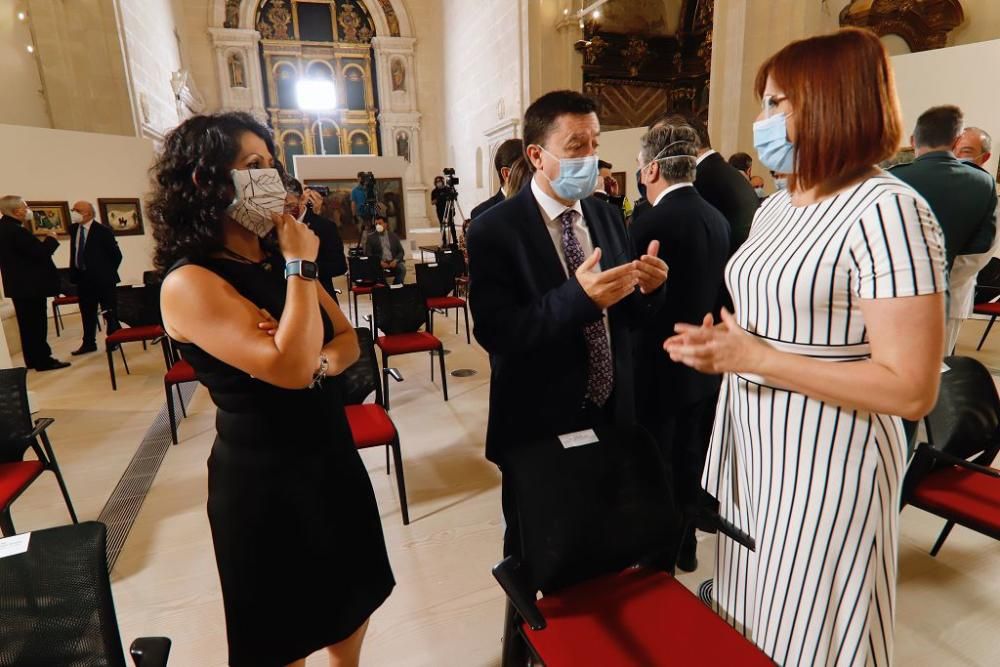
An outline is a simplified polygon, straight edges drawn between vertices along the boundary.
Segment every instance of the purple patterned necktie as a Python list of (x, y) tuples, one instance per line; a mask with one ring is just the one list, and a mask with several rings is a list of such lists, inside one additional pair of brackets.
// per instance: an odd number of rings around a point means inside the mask
[[(613, 366), (610, 347), (606, 329), (602, 319), (585, 325), (584, 333), (588, 349), (588, 374), (586, 398), (602, 408), (611, 394), (614, 380)], [(562, 226), (562, 245), (570, 277), (572, 277), (585, 260), (584, 252), (574, 231), (575, 222), (580, 213), (568, 208), (558, 218)]]

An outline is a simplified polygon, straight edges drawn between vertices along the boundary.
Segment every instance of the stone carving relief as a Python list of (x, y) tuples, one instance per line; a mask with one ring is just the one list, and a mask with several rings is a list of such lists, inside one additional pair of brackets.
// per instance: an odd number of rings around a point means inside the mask
[(264, 39), (283, 40), (295, 39), (292, 15), (288, 0), (267, 0), (261, 6), (258, 17), (257, 29)]
[(840, 25), (868, 28), (880, 36), (897, 35), (903, 39), (913, 52), (923, 51), (946, 47), (948, 34), (966, 20), (960, 0), (854, 0), (840, 13)]
[(238, 53), (231, 53), (227, 59), (229, 78), (229, 85), (233, 88), (246, 88), (246, 72), (242, 56)]
[(391, 62), (390, 70), (392, 83), (392, 91), (406, 91), (406, 70), (402, 60), (398, 58), (394, 58)]
[(396, 133), (396, 151), (397, 155), (404, 158), (407, 162), (411, 162), (410, 153), (410, 146), (409, 135), (405, 132), (401, 131)]
[(351, 0), (346, 0), (338, 6), (337, 11), (340, 37), (341, 41), (359, 43), (370, 43), (374, 33), (374, 26), (363, 5)]
[(239, 28), (239, 17), (241, 0), (226, 0), (225, 13), (225, 17), (224, 28)]

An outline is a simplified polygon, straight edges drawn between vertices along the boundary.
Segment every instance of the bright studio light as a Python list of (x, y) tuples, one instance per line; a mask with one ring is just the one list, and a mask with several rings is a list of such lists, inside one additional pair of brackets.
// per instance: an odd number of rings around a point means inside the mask
[(17, 17), (20, 21), (24, 21), (26, 18), (26, 14), (24, 11), (20, 11), (19, 13), (18, 11)]
[(332, 81), (320, 79), (301, 79), (296, 84), (297, 103), (299, 108), (304, 111), (321, 112), (336, 109), (336, 90)]
[(601, 15), (600, 11), (599, 10), (595, 10), (592, 14), (592, 17), (595, 19), (599, 19)]
[(31, 54), (33, 54), (35, 50), (33, 46), (31, 45), (27, 45), (26, 48), (27, 52)]

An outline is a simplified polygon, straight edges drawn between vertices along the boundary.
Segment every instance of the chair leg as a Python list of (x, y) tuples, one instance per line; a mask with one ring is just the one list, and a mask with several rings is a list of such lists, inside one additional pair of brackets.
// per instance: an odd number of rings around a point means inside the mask
[(165, 364), (166, 371), (169, 371), (172, 365), (172, 354), (169, 341), (167, 336), (163, 336), (160, 342)]
[(408, 525), (410, 521), (408, 511), (408, 506), (406, 494), (403, 468), (401, 455), (401, 451), (398, 434), (397, 434), (390, 446), (392, 450), (396, 469), (396, 477), (401, 506), (402, 521), (404, 525)]
[(172, 441), (174, 445), (178, 444), (177, 426), (176, 422), (175, 411), (173, 400), (173, 395), (171, 385), (165, 383), (165, 391)]
[(352, 291), (351, 294), (353, 300), (354, 306), (353, 310), (354, 322), (355, 327), (359, 326), (358, 325), (358, 304), (357, 293)]
[(55, 476), (67, 506), (69, 513), (74, 524), (79, 523), (73, 506), (63, 477), (57, 461), (53, 452), (48, 436), (43, 432), (40, 436), (45, 446), (45, 451), (49, 453), (49, 466)]
[(434, 309), (428, 309), (428, 333), (433, 334), (434, 330)]
[(386, 474), (389, 475), (390, 473), (390, 454), (389, 449), (390, 448), (386, 447), (385, 456), (386, 454)]
[(187, 418), (186, 409), (184, 404), (183, 397), (181, 391), (180, 385), (175, 385), (178, 398), (178, 402), (180, 406), (183, 418)]
[(530, 664), (528, 647), (518, 628), (519, 622), (519, 617), (512, 603), (508, 599), (506, 607), (502, 642), (501, 667), (526, 667)]
[(981, 350), (982, 347), (997, 317), (996, 315), (992, 316), (988, 325), (977, 347), (977, 351)]
[(61, 336), (60, 335), (60, 331), (59, 310), (58, 305), (53, 301), (52, 307), (53, 319), (55, 330), (57, 337)]
[(930, 552), (931, 557), (935, 557), (943, 545), (949, 535), (955, 524), (955, 521), (948, 521), (944, 527), (933, 547)]
[(147, 346), (147, 341), (145, 340), (142, 341), (143, 349), (145, 351), (147, 351), (148, 347)]
[(459, 321), (457, 309), (456, 309), (455, 330), (455, 335), (458, 335), (459, 331)]
[(467, 305), (463, 306), (465, 326), (467, 337), (467, 344), (471, 344), (471, 337), (469, 321), (469, 316), (468, 309)]
[[(443, 346), (439, 351), (440, 359), (440, 369), (443, 393), (445, 401), (448, 401), (447, 377), (445, 363), (445, 356)], [(457, 312), (456, 317), (457, 319)]]
[(435, 372), (434, 367), (434, 359), (435, 351), (429, 352), (430, 358), (430, 379), (433, 384)]
[(124, 352), (123, 345), (119, 345), (119, 349), (127, 374), (130, 374), (130, 370), (128, 366), (126, 356), (125, 358)]
[(113, 356), (113, 350), (109, 347), (107, 350), (107, 357), (112, 388), (115, 392), (117, 389), (115, 372)]
[(0, 511), (0, 535), (6, 537), (16, 534), (9, 508)]
[(382, 376), (383, 390), (384, 406), (387, 412), (390, 408), (389, 395), (389, 386), (390, 376), (388, 370), (388, 357), (384, 351), (382, 354)]

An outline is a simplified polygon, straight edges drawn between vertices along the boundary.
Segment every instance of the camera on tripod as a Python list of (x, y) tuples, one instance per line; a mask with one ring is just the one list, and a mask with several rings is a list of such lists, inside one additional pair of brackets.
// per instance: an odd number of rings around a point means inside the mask
[[(444, 168), (443, 173), (445, 184), (444, 191), (439, 194), (440, 199), (446, 202), (445, 209), (440, 221), (442, 242), (442, 247), (447, 246), (457, 247), (457, 234), (454, 221), (458, 199), (458, 193), (456, 187), (460, 182), (454, 168)], [(451, 238), (450, 244), (448, 238), (449, 231)]]

